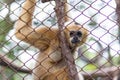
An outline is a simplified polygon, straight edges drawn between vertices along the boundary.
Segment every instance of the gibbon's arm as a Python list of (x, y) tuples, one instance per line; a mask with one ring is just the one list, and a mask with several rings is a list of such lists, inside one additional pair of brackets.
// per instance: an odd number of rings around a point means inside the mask
[[(16, 32), (15, 34), (17, 38), (30, 44), (31, 44), (31, 45), (36, 47), (42, 51), (48, 48), (51, 43), (52, 40), (55, 39), (58, 32), (58, 30), (51, 28), (53, 29), (49, 29), (49, 27), (43, 26), (38, 27), (33, 29), (32, 26), (32, 19), (36, 3), (36, 0), (25, 0), (24, 4), (23, 4), (19, 19), (18, 20), (15, 25)], [(65, 12), (69, 11), (66, 9), (68, 9), (67, 4), (67, 0), (65, 0), (66, 2), (65, 6), (64, 4), (65, 8)], [(69, 20), (67, 15), (65, 15), (65, 21), (68, 21)]]
[[(18, 20), (15, 25), (16, 32), (15, 34), (17, 38), (30, 44), (38, 48), (38, 49), (43, 50), (47, 49), (50, 43), (50, 41), (48, 41), (54, 37), (54, 35), (53, 33), (50, 33), (53, 31), (49, 31), (49, 29), (45, 27), (44, 28), (38, 27), (34, 29), (32, 27), (32, 21), (33, 13), (35, 8), (36, 2), (36, 0), (25, 0), (25, 1), (22, 8), (19, 19)], [(44, 34), (45, 33), (47, 34)]]
[(15, 34), (17, 38), (28, 43), (32, 43), (36, 40), (34, 40), (35, 38), (35, 34), (36, 36), (34, 29), (32, 27), (32, 17), (34, 10), (36, 2), (36, 0), (25, 0), (24, 4), (23, 4), (19, 19), (17, 21), (15, 25), (16, 33)]
[(27, 35), (28, 37), (30, 33), (34, 31), (31, 26), (32, 22), (32, 16), (34, 11), (36, 0), (26, 0), (24, 3), (24, 4), (21, 11), (20, 16), (18, 20), (15, 25), (16, 30), (16, 34), (18, 38), (22, 39), (26, 37)]

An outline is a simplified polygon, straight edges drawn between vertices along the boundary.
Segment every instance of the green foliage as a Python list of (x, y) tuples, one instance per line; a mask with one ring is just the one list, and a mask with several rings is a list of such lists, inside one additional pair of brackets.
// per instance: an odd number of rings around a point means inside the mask
[(81, 68), (85, 71), (89, 71), (87, 70), (92, 71), (97, 69), (97, 66), (94, 65), (96, 64), (87, 64), (87, 66), (86, 64), (84, 68)]
[[(27, 74), (13, 72), (13, 71), (6, 67), (1, 68), (2, 70), (2, 71), (0, 75), (0, 80), (8, 80), (8, 79), (11, 80), (23, 80), (23, 77), (27, 76), (25, 75)], [(3, 77), (3, 75), (4, 75), (4, 76)], [(5, 79), (5, 78), (6, 78), (7, 79)]]
[[(6, 37), (9, 31), (12, 29), (13, 25), (13, 24), (8, 17), (6, 17), (0, 20), (0, 51), (4, 51), (1, 49), (5, 46), (9, 47), (10, 48), (11, 48), (11, 46), (14, 44), (6, 40)], [(99, 64), (99, 63), (95, 62), (95, 64), (91, 64), (89, 61), (94, 58), (99, 54), (97, 53), (88, 51), (86, 46), (84, 46), (82, 50), (83, 54), (83, 56), (87, 58), (89, 60), (88, 62), (83, 60), (79, 59), (76, 60), (77, 65), (81, 67), (84, 71), (93, 70), (95, 70), (99, 67), (95, 66)], [(23, 80), (23, 79), (25, 75), (26, 74), (16, 73), (13, 71), (7, 68), (6, 67), (4, 71), (3, 69), (3, 71), (7, 78), (5, 79), (14, 80)], [(87, 5), (93, 3), (93, 1), (91, 0), (87, 0), (83, 2), (82, 3), (82, 0), (79, 4), (77, 3), (75, 7), (76, 9), (76, 11), (85, 12), (83, 11), (89, 7), (91, 6)], [(22, 48), (19, 46), (15, 46), (15, 48), (10, 49), (9, 52), (6, 54), (9, 58), (13, 60), (16, 59), (16, 55), (15, 57), (14, 53), (18, 53)], [(90, 17), (90, 23), (89, 21), (88, 26), (91, 26), (89, 27), (93, 28), (97, 25), (97, 21), (95, 13), (94, 13), (91, 11), (88, 13)], [(118, 55), (117, 57), (113, 57), (111, 60), (113, 61), (114, 65), (116, 65), (120, 64), (120, 58)], [(52, 16), (46, 20), (51, 24), (55, 24), (56, 23), (56, 19), (55, 16)], [(8, 5), (9, 5), (15, 0), (0, 0), (1, 1), (2, 1)], [(100, 58), (102, 62), (100, 63), (105, 64), (103, 63), (109, 63), (106, 58)], [(40, 24), (42, 23), (38, 22), (33, 23), (38, 26), (38, 25), (42, 25)], [(90, 38), (89, 41), (94, 41), (94, 39), (92, 38)], [(3, 77), (0, 73), (0, 80), (2, 80), (2, 76)], [(3, 4), (0, 4), (0, 9), (1, 9)], [(85, 2), (89, 3), (88, 4), (84, 3)], [(18, 61), (17, 64), (20, 64)], [(104, 4), (100, 5), (100, 6), (104, 6), (102, 5)], [(19, 0), (18, 0), (16, 1), (21, 1)]]
[(10, 4), (16, 0), (1, 0), (1, 2), (8, 4)]
[(120, 64), (120, 56), (114, 56), (112, 59), (113, 64), (116, 65)]
[(5, 38), (7, 33), (8, 33), (10, 29), (12, 29), (13, 24), (8, 21), (4, 20), (0, 20), (0, 43), (5, 42)]
[(11, 70), (6, 67), (1, 68), (2, 71), (0, 75), (0, 80), (6, 80), (4, 78), (11, 80), (14, 80), (14, 77), (13, 77), (15, 73)]
[(92, 27), (97, 25), (96, 21), (92, 21), (87, 25), (90, 25)]

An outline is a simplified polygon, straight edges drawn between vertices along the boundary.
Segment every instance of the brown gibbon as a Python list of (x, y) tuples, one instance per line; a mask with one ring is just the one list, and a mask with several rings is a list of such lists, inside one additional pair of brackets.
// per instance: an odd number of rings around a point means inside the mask
[[(62, 57), (61, 52), (60, 41), (58, 37), (59, 32), (58, 29), (54, 28), (51, 28), (46, 26), (42, 26), (35, 28), (32, 27), (32, 20), (34, 11), (37, 1), (35, 0), (25, 0), (25, 1), (22, 8), (19, 19), (16, 21), (15, 28), (15, 33), (16, 37), (22, 41), (23, 41), (30, 44), (31, 45), (39, 49), (40, 51), (40, 52), (37, 57), (36, 62), (35, 68), (34, 68), (33, 72), (34, 80), (71, 80), (69, 76), (68, 75), (67, 71), (68, 71), (67, 67)], [(67, 25), (64, 30), (65, 36), (69, 45), (70, 50), (71, 48), (71, 53), (74, 53), (76, 49), (84, 43), (85, 43), (86, 39), (88, 34), (87, 35), (87, 30), (80, 25), (77, 25), (73, 23), (68, 25)]]

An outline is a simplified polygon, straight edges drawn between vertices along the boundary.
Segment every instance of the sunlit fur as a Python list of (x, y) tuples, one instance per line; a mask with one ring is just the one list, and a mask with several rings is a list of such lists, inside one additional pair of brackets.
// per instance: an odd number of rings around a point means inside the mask
[[(20, 16), (18, 20), (15, 25), (16, 32), (15, 34), (17, 38), (25, 42), (30, 44), (35, 47), (39, 49), (40, 51), (36, 60), (36, 64), (34, 69), (33, 72), (34, 80), (56, 80), (57, 77), (57, 80), (71, 80), (68, 76), (67, 70), (68, 72), (68, 70), (64, 61), (62, 57), (61, 52), (60, 41), (58, 37), (59, 36), (58, 33), (59, 32), (58, 29), (46, 27), (47, 26), (41, 26), (36, 28), (32, 28), (32, 18), (36, 2), (36, 0), (26, 0), (24, 3)], [(77, 47), (81, 46), (86, 40), (87, 36), (87, 30), (79, 25), (73, 23), (68, 25), (67, 25), (63, 31), (64, 31), (66, 38), (69, 44), (70, 45), (68, 45), (71, 50), (72, 53), (74, 53)], [(71, 36), (70, 37), (70, 32), (73, 31), (80, 31), (82, 33), (80, 37), (78, 38), (80, 41), (72, 43), (71, 40), (73, 40), (74, 36), (76, 36), (77, 35)], [(81, 78), (80, 80), (82, 80)]]

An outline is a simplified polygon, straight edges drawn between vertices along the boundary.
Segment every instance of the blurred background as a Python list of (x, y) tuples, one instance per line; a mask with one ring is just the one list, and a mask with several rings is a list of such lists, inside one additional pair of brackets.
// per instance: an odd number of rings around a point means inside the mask
[[(119, 11), (120, 1), (118, 0), (69, 0), (68, 3), (70, 7), (69, 11), (70, 15), (69, 17), (73, 19), (73, 21), (81, 25), (86, 28), (89, 32), (89, 36), (86, 43), (78, 49), (78, 57), (74, 60), (76, 60), (76, 64), (79, 71), (80, 72), (85, 72), (92, 71), (97, 70), (101, 68), (111, 67), (114, 66), (118, 67), (120, 64), (120, 31), (119, 18), (120, 16)], [(36, 57), (36, 53), (39, 53), (38, 49), (35, 48), (31, 46), (30, 45), (18, 40), (14, 35), (14, 24), (15, 22), (18, 18), (20, 11), (22, 7), (21, 5), (23, 4), (24, 0), (0, 0), (0, 54), (4, 56), (1, 57), (7, 57), (12, 60), (10, 64), (14, 63), (18, 65), (21, 68), (29, 69), (33, 69), (34, 67), (35, 59), (32, 57)], [(34, 15), (36, 16), (33, 19), (33, 24), (36, 27), (43, 25), (53, 27), (51, 26), (56, 26), (57, 24), (56, 16), (54, 10), (55, 4), (52, 0), (52, 2), (43, 3), (40, 1), (38, 1)], [(15, 71), (10, 69), (6, 66), (0, 66), (0, 80), (33, 80), (31, 74), (29, 74), (18, 72)], [(109, 76), (109, 78), (103, 77), (98, 77), (91, 79), (93, 80), (110, 80), (114, 77)], [(117, 80), (119, 79), (115, 79), (113, 80)]]

